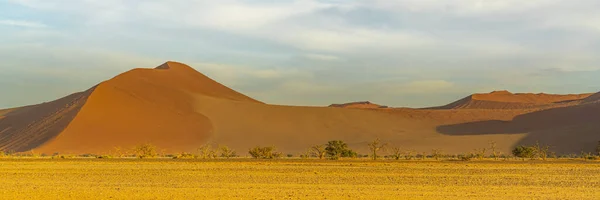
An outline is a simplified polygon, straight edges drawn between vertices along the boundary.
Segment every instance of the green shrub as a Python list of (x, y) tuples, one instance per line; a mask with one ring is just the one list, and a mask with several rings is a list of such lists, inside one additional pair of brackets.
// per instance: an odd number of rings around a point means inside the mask
[(236, 154), (235, 150), (228, 148), (230, 147), (224, 146), (220, 146), (219, 148), (220, 152), (220, 156), (228, 159), (232, 157), (235, 157), (236, 155)]
[(536, 151), (535, 147), (530, 147), (521, 145), (521, 146), (516, 147), (512, 152), (514, 156), (522, 158), (523, 160), (526, 158), (530, 158), (530, 159), (534, 157), (536, 153)]
[(357, 153), (350, 149), (348, 147), (346, 143), (342, 141), (338, 140), (333, 140), (335, 141), (329, 141), (326, 148), (327, 155), (330, 159), (335, 160), (336, 160), (343, 157), (357, 157)]
[(276, 148), (274, 146), (266, 147), (262, 147), (258, 146), (249, 150), (249, 154), (254, 158), (259, 159), (269, 159), (280, 158), (282, 155), (282, 153), (278, 152), (276, 152)]
[(136, 157), (141, 158), (153, 158), (158, 156), (156, 149), (156, 146), (153, 145), (149, 143), (147, 143), (135, 147), (134, 150)]

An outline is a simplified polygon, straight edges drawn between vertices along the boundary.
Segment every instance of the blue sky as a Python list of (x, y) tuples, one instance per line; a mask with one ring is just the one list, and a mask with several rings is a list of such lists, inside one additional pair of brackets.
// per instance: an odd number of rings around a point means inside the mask
[(98, 0), (1, 0), (0, 8), (0, 108), (19, 106), (53, 100), (77, 91), (81, 91), (132, 68), (151, 68), (169, 60), (184, 62), (225, 85), (262, 101), (275, 104), (316, 105), (367, 100), (390, 106), (413, 107), (441, 105), (476, 92), (487, 92), (506, 89), (515, 92), (576, 93), (600, 91), (600, 2), (595, 0), (443, 0), (399, 0), (395, 1), (309, 0), (222, 0), (216, 1), (188, 0), (170, 1), (148, 0), (144, 1)]

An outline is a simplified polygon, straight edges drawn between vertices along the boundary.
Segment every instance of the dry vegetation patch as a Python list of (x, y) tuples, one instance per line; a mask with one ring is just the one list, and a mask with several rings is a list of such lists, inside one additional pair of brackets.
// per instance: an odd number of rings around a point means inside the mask
[(600, 165), (596, 162), (560, 161), (551, 162), (531, 161), (522, 162), (490, 161), (476, 162), (393, 161), (342, 160), (338, 161), (307, 159), (257, 160), (249, 159), (193, 160), (153, 159), (54, 159), (0, 159), (0, 199), (111, 199), (261, 199), (445, 199), (456, 197), (463, 199), (596, 199), (600, 194)]

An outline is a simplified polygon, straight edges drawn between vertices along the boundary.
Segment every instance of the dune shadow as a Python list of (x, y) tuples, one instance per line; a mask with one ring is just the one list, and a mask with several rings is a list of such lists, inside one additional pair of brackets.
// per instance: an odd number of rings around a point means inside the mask
[(94, 91), (95, 87), (83, 92), (75, 93), (66, 97), (53, 101), (35, 105), (16, 108), (5, 114), (4, 118), (0, 119), (0, 150), (5, 151), (23, 152), (36, 148), (54, 138), (64, 130), (76, 116), (87, 100), (90, 94)]
[(550, 145), (553, 151), (560, 153), (578, 153), (581, 151), (594, 152), (600, 138), (600, 104), (587, 104), (583, 105), (549, 109), (520, 115), (509, 121), (492, 120), (458, 124), (438, 126), (436, 129), (440, 133), (448, 135), (476, 135), (499, 134), (517, 134), (528, 133), (527, 136), (514, 145), (529, 145), (538, 142), (545, 145)]

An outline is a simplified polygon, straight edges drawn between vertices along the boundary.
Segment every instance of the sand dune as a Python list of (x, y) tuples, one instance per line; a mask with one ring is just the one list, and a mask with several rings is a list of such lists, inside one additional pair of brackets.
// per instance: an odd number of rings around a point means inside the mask
[[(499, 92), (472, 96), (439, 109), (415, 109), (405, 108), (383, 109), (346, 109), (351, 108), (374, 108), (380, 105), (361, 102), (328, 107), (280, 106), (265, 104), (226, 87), (181, 63), (168, 62), (154, 69), (135, 69), (108, 80), (85, 92), (75, 94), (53, 102), (9, 110), (0, 110), (0, 142), (0, 149), (22, 151), (34, 150), (43, 153), (89, 153), (102, 154), (111, 152), (117, 147), (128, 149), (146, 142), (154, 144), (167, 153), (192, 152), (202, 145), (208, 143), (228, 145), (242, 154), (255, 145), (275, 145), (285, 153), (299, 153), (316, 144), (323, 144), (330, 140), (344, 140), (361, 153), (367, 153), (367, 142), (380, 138), (394, 146), (426, 153), (434, 149), (441, 149), (446, 153), (465, 153), (477, 148), (487, 147), (489, 142), (495, 141), (501, 151), (507, 153), (518, 144), (527, 144), (538, 141), (554, 146), (559, 153), (572, 153), (593, 148), (591, 142), (599, 139), (594, 133), (600, 130), (596, 124), (598, 104), (591, 103), (579, 105), (582, 99), (595, 97), (587, 94), (577, 95), (517, 94)], [(560, 108), (538, 106), (560, 104)]]
[(548, 108), (575, 105), (579, 103), (582, 100), (592, 95), (591, 93), (585, 94), (574, 94), (562, 95), (538, 93), (539, 94), (527, 93), (517, 93), (513, 94), (508, 91), (494, 91), (494, 92), (482, 94), (475, 94), (444, 106), (431, 108), (434, 109), (518, 109), (541, 108)]
[(331, 107), (348, 108), (353, 108), (370, 109), (374, 109), (389, 108), (386, 106), (384, 106), (372, 103), (368, 101), (362, 101), (360, 102), (353, 102), (341, 104), (332, 104), (327, 107)]

